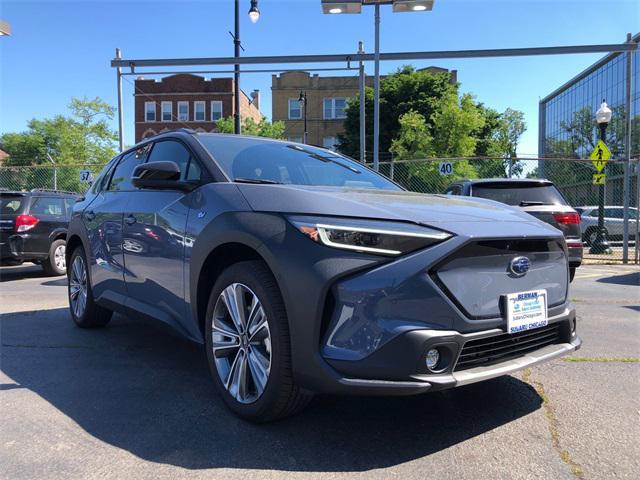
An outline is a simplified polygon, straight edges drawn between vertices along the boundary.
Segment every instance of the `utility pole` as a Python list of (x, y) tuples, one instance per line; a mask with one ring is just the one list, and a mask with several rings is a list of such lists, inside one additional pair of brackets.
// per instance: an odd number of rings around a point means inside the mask
[[(237, 62), (234, 66), (234, 134), (241, 134), (240, 101), (240, 66)], [(239, 7), (239, 0), (235, 0), (235, 21), (234, 44), (234, 55), (235, 59), (240, 59), (240, 49), (241, 45), (240, 40), (240, 30)]]
[(374, 73), (374, 113), (373, 152), (373, 167), (375, 171), (379, 171), (379, 147), (380, 125), (380, 3), (375, 3), (375, 43), (374, 62), (375, 66)]

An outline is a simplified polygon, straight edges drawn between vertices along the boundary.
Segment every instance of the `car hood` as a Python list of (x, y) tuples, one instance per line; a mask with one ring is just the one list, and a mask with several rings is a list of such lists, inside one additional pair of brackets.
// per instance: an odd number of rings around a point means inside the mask
[(489, 200), (466, 197), (424, 194), (402, 191), (310, 186), (237, 184), (253, 211), (348, 217), (401, 221), (405, 221), (437, 227), (458, 234), (479, 237), (563, 236), (560, 231), (524, 212), (520, 209)]

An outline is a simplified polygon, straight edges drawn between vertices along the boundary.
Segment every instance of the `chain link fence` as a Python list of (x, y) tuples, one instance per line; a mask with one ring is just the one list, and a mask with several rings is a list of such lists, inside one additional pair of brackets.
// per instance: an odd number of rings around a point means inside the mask
[[(589, 160), (526, 158), (513, 162), (496, 158), (430, 158), (421, 160), (399, 161), (386, 160), (380, 163), (380, 172), (409, 190), (424, 193), (445, 193), (450, 185), (460, 179), (495, 178), (507, 178), (510, 170), (512, 178), (546, 178), (554, 182), (569, 204), (582, 213), (592, 212), (583, 216), (581, 226), (585, 243), (585, 259), (589, 262), (617, 262), (623, 259), (624, 189), (624, 174), (625, 162), (610, 160), (605, 169), (605, 223), (613, 254), (589, 255), (589, 243), (597, 225), (599, 186), (593, 184), (592, 178), (596, 170)], [(88, 171), (96, 178), (103, 165), (66, 165), (62, 166), (32, 166), (0, 167), (0, 189), (12, 190), (53, 189), (84, 193), (89, 185), (81, 180), (81, 172)], [(638, 235), (639, 195), (638, 191), (639, 163), (637, 158), (629, 164), (631, 178), (629, 191), (629, 230), (628, 259), (637, 263), (639, 254), (635, 239)]]
[(35, 166), (22, 166), (0, 167), (0, 189), (16, 191), (28, 191), (34, 189), (47, 189), (73, 192), (81, 194), (85, 192), (89, 186), (87, 182), (81, 180), (81, 172), (90, 172), (95, 178), (102, 169), (104, 165), (97, 165), (93, 164), (91, 165)]

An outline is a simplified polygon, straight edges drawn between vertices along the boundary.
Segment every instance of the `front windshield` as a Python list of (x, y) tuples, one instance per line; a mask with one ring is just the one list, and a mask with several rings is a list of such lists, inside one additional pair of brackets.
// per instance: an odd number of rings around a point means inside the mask
[(286, 184), (400, 190), (400, 188), (382, 176), (371, 171), (360, 164), (340, 154), (312, 146), (281, 142), (268, 141), (245, 137), (199, 135), (198, 139), (212, 155), (230, 179), (240, 182), (261, 183), (277, 183)]

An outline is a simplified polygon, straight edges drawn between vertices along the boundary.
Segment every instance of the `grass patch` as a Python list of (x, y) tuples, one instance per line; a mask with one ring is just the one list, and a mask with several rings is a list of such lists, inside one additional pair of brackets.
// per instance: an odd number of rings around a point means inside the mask
[(582, 362), (605, 363), (640, 363), (640, 357), (622, 357), (618, 358), (606, 357), (590, 357), (570, 356), (568, 357), (563, 357), (562, 360), (568, 362)]
[(558, 421), (555, 410), (549, 401), (549, 399), (541, 382), (531, 381), (531, 369), (528, 368), (523, 371), (523, 381), (530, 384), (536, 391), (542, 400), (546, 418), (547, 418), (549, 431), (551, 436), (552, 446), (557, 452), (560, 458), (570, 469), (573, 475), (578, 479), (584, 479), (584, 472), (581, 466), (572, 459), (568, 451), (562, 448), (560, 444), (560, 437), (558, 427)]

